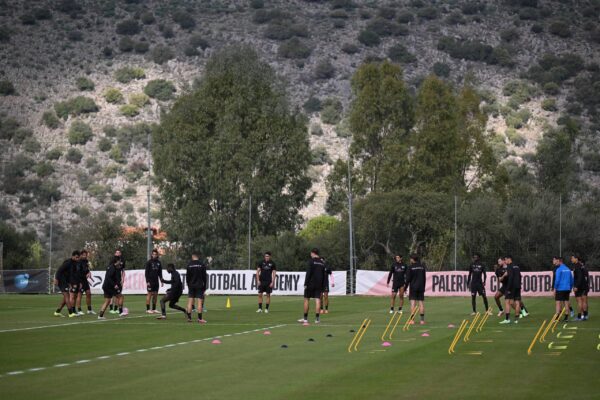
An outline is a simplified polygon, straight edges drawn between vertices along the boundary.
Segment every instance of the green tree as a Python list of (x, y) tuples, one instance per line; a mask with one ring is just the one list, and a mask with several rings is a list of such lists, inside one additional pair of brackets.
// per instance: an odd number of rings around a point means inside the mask
[(273, 71), (265, 62), (261, 61), (255, 51), (246, 47), (230, 47), (217, 54), (208, 61), (205, 73), (195, 92), (181, 96), (169, 112), (162, 117), (160, 126), (154, 131), (152, 153), (155, 164), (155, 171), (164, 202), (163, 215), (167, 231), (188, 246), (195, 246), (213, 255), (233, 249), (237, 240), (247, 233), (249, 198), (252, 197), (252, 230), (255, 235), (272, 235), (295, 227), (301, 219), (297, 211), (308, 202), (306, 195), (311, 183), (307, 173), (310, 161), (307, 122), (304, 116), (291, 111), (285, 93)]
[(538, 143), (535, 161), (537, 167), (538, 183), (541, 189), (556, 193), (565, 194), (575, 187), (576, 187), (575, 174), (577, 166), (572, 156), (573, 138), (566, 129), (551, 129), (545, 133), (543, 137)]
[(298, 235), (309, 240), (313, 239), (335, 228), (340, 222), (337, 218), (327, 215), (322, 215), (317, 217), (310, 219), (305, 227), (300, 231)]

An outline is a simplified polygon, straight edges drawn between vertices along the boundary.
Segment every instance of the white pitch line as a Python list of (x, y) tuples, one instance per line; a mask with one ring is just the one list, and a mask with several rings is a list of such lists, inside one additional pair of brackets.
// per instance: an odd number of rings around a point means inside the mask
[[(87, 359), (79, 360), (72, 363), (66, 363), (56, 364), (51, 367), (43, 367), (31, 368), (25, 371), (22, 370), (6, 372), (4, 375), (0, 375), (0, 378), (4, 376), (12, 376), (19, 375), (23, 374), (27, 372), (35, 372), (44, 370), (48, 368), (61, 368), (66, 367), (77, 364), (84, 364), (89, 363), (93, 360)], [(151, 350), (158, 350), (163, 349), (174, 346), (175, 344), (168, 344), (161, 346), (157, 346), (147, 349), (139, 349), (134, 351), (128, 352), (124, 352), (115, 354), (115, 356), (124, 356), (139, 352), (143, 352)], [(191, 340), (186, 342), (180, 342), (176, 344), (189, 344), (205, 341), (209, 341), (223, 337), (221, 336), (216, 336), (207, 338)], [(261, 330), (273, 329), (286, 326), (288, 324), (283, 324), (274, 326), (262, 328)], [(111, 355), (105, 355), (94, 358), (97, 360), (102, 360), (107, 359), (111, 357)], [(246, 331), (248, 334), (255, 331)]]

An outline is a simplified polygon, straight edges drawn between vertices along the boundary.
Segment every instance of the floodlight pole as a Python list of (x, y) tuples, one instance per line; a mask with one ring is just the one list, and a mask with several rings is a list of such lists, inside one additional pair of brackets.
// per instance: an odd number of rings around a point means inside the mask
[(455, 194), (454, 199), (454, 269), (456, 272), (457, 268), (457, 197)]
[(52, 279), (52, 258), (53, 226), (53, 197), (51, 197), (50, 208), (50, 216), (49, 239), (49, 245), (48, 268), (48, 294), (52, 294), (54, 286)]
[(151, 136), (149, 133), (147, 137), (148, 145), (148, 151), (149, 155), (148, 160), (148, 174), (147, 197), (147, 260), (151, 259), (152, 243), (151, 217), (151, 209), (150, 211), (151, 206), (150, 185), (150, 175), (152, 171), (151, 160)]
[(562, 257), (562, 195), (563, 194), (559, 195), (559, 256)]
[(251, 231), (251, 222), (252, 214), (251, 210), (252, 198), (250, 193), (249, 198), (248, 213), (249, 217), (248, 224), (248, 268), (250, 271), (251, 267), (251, 242), (252, 238)]
[(348, 204), (349, 226), (349, 263), (350, 283), (350, 287), (349, 294), (354, 294), (354, 249), (353, 226), (352, 194), (351, 175), (350, 152), (348, 148), (347, 176), (348, 182)]

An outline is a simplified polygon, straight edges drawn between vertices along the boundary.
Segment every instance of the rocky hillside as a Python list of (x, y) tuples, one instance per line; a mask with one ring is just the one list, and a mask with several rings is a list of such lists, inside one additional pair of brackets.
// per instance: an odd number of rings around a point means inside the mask
[(323, 213), (326, 196), (324, 181), (334, 160), (345, 157), (350, 135), (343, 115), (351, 100), (350, 77), (361, 62), (388, 58), (403, 65), (406, 81), (415, 89), (425, 75), (434, 73), (459, 85), (467, 79), (478, 87), (490, 117), (488, 125), (497, 155), (506, 162), (529, 163), (534, 159), (537, 142), (547, 130), (572, 116), (586, 134), (578, 142), (580, 171), (587, 181), (597, 184), (600, 163), (596, 107), (600, 102), (599, 1), (510, 0), (497, 2), (446, 0), (359, 1), (355, 0), (305, 1), (78, 0), (34, 1), (0, 0), (0, 140), (2, 171), (0, 214), (15, 226), (34, 228), (44, 237), (51, 203), (55, 219), (65, 224), (101, 210), (122, 216), (127, 225), (145, 225), (147, 188), (152, 192), (152, 213), (156, 213), (158, 194), (153, 188), (147, 138), (152, 126), (178, 95), (192, 89), (210, 54), (234, 42), (251, 44), (284, 80), (292, 102), (310, 115), (311, 144), (314, 150), (313, 169), (315, 200), (303, 213), (307, 218)]

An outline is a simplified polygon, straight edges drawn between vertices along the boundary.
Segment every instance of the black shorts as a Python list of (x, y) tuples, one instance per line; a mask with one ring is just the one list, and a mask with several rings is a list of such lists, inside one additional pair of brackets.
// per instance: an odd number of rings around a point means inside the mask
[(503, 295), (505, 295), (506, 291), (506, 288), (503, 286), (502, 286), (498, 289), (498, 293), (499, 292)]
[(155, 282), (149, 282), (147, 285), (147, 292), (158, 292), (159, 290), (159, 282), (157, 281)]
[(178, 302), (183, 292), (179, 291), (171, 291), (169, 288), (166, 293), (164, 298), (165, 302), (167, 301), (172, 305)]
[(78, 293), (80, 290), (80, 283), (74, 284), (73, 283), (69, 285), (69, 291), (72, 293)]
[(470, 287), (471, 293), (471, 295), (474, 296), (478, 295), (482, 296), (486, 296), (486, 294), (485, 287), (482, 285), (474, 285)]
[(103, 287), (104, 297), (109, 299), (116, 296), (120, 295), (122, 290), (120, 287), (116, 289), (114, 288), (107, 287)]
[(67, 294), (70, 290), (70, 287), (68, 283), (62, 282), (58, 282), (57, 287), (58, 285), (59, 290), (64, 293), (66, 292)]
[(581, 289), (574, 292), (575, 297), (578, 297), (587, 296), (589, 292), (589, 289), (585, 288), (586, 289)]
[(86, 291), (90, 290), (89, 282), (88, 282), (86, 278), (81, 284), (80, 289), (81, 293), (85, 293)]
[(188, 288), (188, 298), (191, 298), (204, 299), (205, 295), (205, 291), (204, 289), (196, 288)]
[(555, 301), (569, 301), (570, 291), (556, 291), (555, 296)]
[(312, 288), (308, 287), (310, 288), (306, 288), (304, 292), (304, 298), (308, 299), (311, 298), (320, 299), (322, 294), (322, 289), (316, 289)]
[(392, 287), (392, 293), (396, 293), (400, 291), (404, 291), (404, 283), (398, 284), (394, 283)]
[(270, 286), (271, 282), (261, 282), (259, 286), (258, 287), (258, 293), (265, 293), (270, 294), (272, 293), (272, 289)]
[(505, 295), (505, 299), (510, 300), (521, 300), (521, 288), (516, 288), (509, 292), (507, 291)]
[(409, 294), (409, 299), (412, 300), (420, 301), (424, 301), (424, 289), (410, 289)]

